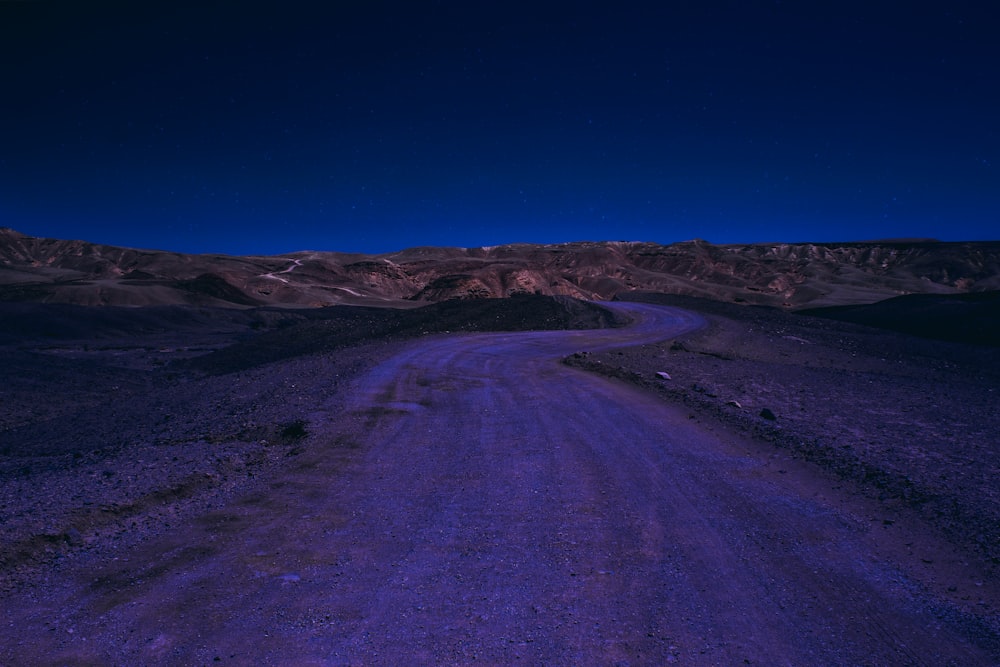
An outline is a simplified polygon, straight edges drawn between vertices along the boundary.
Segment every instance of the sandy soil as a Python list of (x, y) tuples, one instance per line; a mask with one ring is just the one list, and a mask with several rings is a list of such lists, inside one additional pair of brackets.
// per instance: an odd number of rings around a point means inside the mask
[[(768, 372), (783, 360), (784, 344), (739, 347), (749, 339), (710, 313), (711, 326), (685, 311), (621, 304), (638, 323), (629, 329), (436, 336), (328, 350), (207, 375), (202, 371), (135, 373), (162, 353), (138, 354), (117, 365), (107, 363), (109, 350), (48, 350), (47, 377), (21, 383), (17, 395), (37, 416), (5, 428), (2, 519), (20, 545), (4, 550), (0, 659), (9, 664), (665, 664), (756, 664), (987, 665), (1000, 663), (996, 576), (984, 557), (990, 547), (956, 540), (947, 514), (867, 492), (873, 484), (815, 463), (776, 436), (752, 413), (766, 401), (783, 433), (793, 430), (782, 394), (757, 389), (731, 398), (722, 391), (751, 382), (753, 364), (713, 367), (761, 359), (719, 358), (718, 341), (768, 356)], [(634, 383), (662, 366), (667, 354), (690, 362), (662, 368), (685, 390), (664, 400)], [(582, 365), (612, 367), (627, 383), (570, 368), (558, 360), (575, 356)], [(829, 347), (834, 381), (850, 375), (837, 364), (857, 349)], [(62, 380), (65, 398), (80, 398), (82, 410), (42, 397)], [(36, 352), (8, 348), (9, 365), (37, 363)], [(972, 426), (986, 419), (975, 404), (962, 413)], [(658, 341), (683, 339), (687, 352)], [(78, 381), (83, 372), (95, 378), (92, 390)], [(116, 385), (114, 397), (95, 389)]]

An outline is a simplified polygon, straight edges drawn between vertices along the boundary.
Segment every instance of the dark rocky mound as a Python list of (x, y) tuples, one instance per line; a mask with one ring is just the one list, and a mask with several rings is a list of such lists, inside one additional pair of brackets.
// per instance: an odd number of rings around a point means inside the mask
[(289, 358), (330, 351), (362, 343), (380, 340), (400, 340), (433, 333), (456, 332), (542, 330), (584, 329), (622, 325), (614, 314), (598, 305), (570, 298), (533, 295), (522, 295), (503, 299), (468, 299), (447, 301), (409, 310), (348, 306), (295, 311), (303, 320), (296, 322), (286, 321), (279, 327), (212, 353), (185, 362), (190, 368), (214, 374), (234, 372)]
[(828, 307), (797, 311), (802, 314), (886, 329), (926, 338), (983, 345), (1000, 346), (1000, 290), (979, 293), (944, 295), (934, 294), (913, 294), (892, 298), (872, 304)]
[(160, 334), (259, 328), (273, 321), (296, 317), (296, 311), (286, 311), (275, 309), (237, 310), (229, 308), (204, 308), (185, 306), (151, 306), (140, 308), (107, 306), (93, 307), (68, 304), (45, 304), (18, 302), (0, 302), (0, 344), (20, 343), (27, 341), (42, 342), (71, 341), (94, 341)]
[(206, 273), (189, 280), (177, 281), (174, 286), (180, 290), (196, 296), (207, 297), (211, 300), (216, 300), (239, 305), (260, 305), (258, 301), (248, 296), (238, 289), (230, 284), (222, 277), (211, 273)]

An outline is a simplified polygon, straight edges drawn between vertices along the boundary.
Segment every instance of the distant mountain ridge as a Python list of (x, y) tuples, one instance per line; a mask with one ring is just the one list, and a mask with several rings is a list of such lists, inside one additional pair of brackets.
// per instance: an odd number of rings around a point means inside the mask
[(576, 242), (550, 245), (516, 244), (479, 248), (418, 247), (381, 255), (305, 251), (273, 256), (196, 255), (95, 244), (84, 241), (35, 238), (4, 228), (0, 229), (0, 301), (27, 301), (97, 305), (146, 305), (185, 304), (236, 307), (263, 306), (316, 307), (340, 304), (402, 306), (459, 298), (502, 297), (528, 293), (606, 300), (631, 291), (663, 292), (739, 302), (795, 308), (869, 303), (904, 294), (955, 294), (1000, 290), (1000, 242), (941, 242), (921, 239), (836, 243), (776, 243), (715, 245), (701, 239), (667, 245), (644, 242)]

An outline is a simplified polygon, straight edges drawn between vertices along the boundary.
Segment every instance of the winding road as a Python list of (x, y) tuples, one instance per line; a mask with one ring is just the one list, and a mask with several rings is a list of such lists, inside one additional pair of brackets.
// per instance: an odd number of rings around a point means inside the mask
[(436, 336), (415, 342), (356, 381), (346, 409), (342, 401), (319, 397), (310, 421), (311, 444), (272, 484), (144, 546), (99, 571), (82, 573), (42, 603), (66, 631), (54, 643), (29, 625), (45, 614), (6, 612), (7, 633), (25, 623), (22, 655), (51, 658), (52, 663), (350, 665), (522, 664), (533, 665), (990, 665), (994, 659), (959, 618), (947, 614), (906, 574), (870, 547), (867, 523), (845, 513), (792, 471), (775, 471), (758, 450), (633, 387), (570, 369), (558, 361), (568, 353), (662, 340), (703, 326), (701, 318), (686, 311), (638, 304), (618, 304), (637, 321), (629, 329)]

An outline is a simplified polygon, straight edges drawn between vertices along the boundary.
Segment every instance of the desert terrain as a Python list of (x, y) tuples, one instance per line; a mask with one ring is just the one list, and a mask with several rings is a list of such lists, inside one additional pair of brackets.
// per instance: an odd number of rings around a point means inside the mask
[[(15, 236), (5, 249), (0, 314), (0, 661), (4, 664), (741, 664), (1000, 665), (1000, 513), (996, 421), (1000, 383), (995, 257), (984, 243), (972, 252), (899, 244), (892, 262), (881, 249), (861, 268), (823, 266), (852, 254), (818, 249), (782, 289), (774, 274), (755, 292), (749, 258), (764, 246), (735, 251), (694, 244), (701, 257), (653, 290), (593, 259), (636, 251), (609, 243), (557, 249), (564, 283), (530, 282), (513, 291), (487, 255), (523, 266), (543, 266), (554, 249), (481, 250), (476, 271), (468, 271), (470, 251), (421, 249), (376, 266), (413, 282), (406, 292), (342, 281), (336, 289), (308, 271), (308, 259), (173, 257)], [(740, 271), (706, 273), (706, 257), (723, 258)], [(308, 309), (312, 297), (337, 293), (340, 305)], [(272, 303), (255, 290), (264, 282), (276, 284)], [(239, 282), (234, 267), (267, 278)], [(455, 275), (475, 276), (483, 291)]]
[(546, 245), (520, 244), (475, 248), (418, 247), (381, 255), (312, 251), (273, 256), (194, 255), (102, 245), (84, 241), (37, 238), (0, 227), (0, 301), (10, 301), (129, 306), (175, 304), (245, 308), (250, 306), (317, 307), (341, 304), (404, 307), (452, 299), (501, 298), (519, 294), (567, 296), (585, 300), (607, 300), (639, 290), (702, 297), (720, 301), (794, 308), (841, 306), (870, 303), (905, 294), (956, 295), (1000, 290), (1000, 242), (941, 242), (923, 239), (838, 243), (770, 243), (718, 246), (700, 239), (667, 245), (642, 242), (581, 242)]

